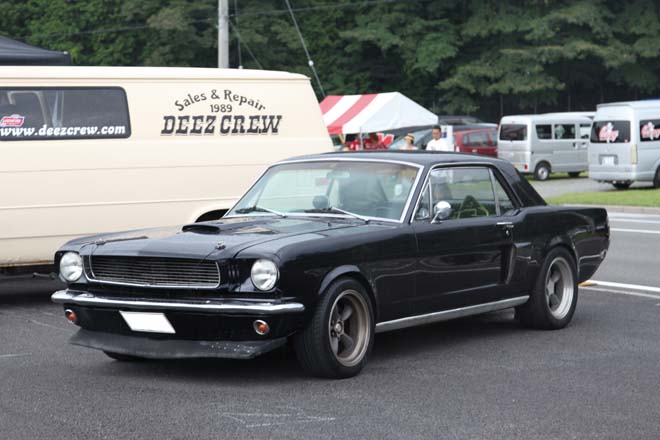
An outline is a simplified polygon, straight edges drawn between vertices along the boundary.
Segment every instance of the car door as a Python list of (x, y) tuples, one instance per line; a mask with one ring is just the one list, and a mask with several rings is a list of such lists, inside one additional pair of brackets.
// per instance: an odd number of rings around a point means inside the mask
[(553, 126), (553, 144), (554, 148), (553, 155), (554, 159), (552, 165), (553, 171), (572, 171), (579, 167), (579, 141), (576, 137), (576, 125), (573, 123), (555, 123)]
[[(487, 166), (444, 166), (433, 169), (430, 173), (415, 211), (412, 224), (417, 243), (416, 292), (414, 310), (417, 315), (495, 301), (505, 298), (509, 293), (506, 287), (509, 281), (513, 257), (513, 229), (516, 223), (514, 205), (497, 180), (493, 170)], [(433, 216), (434, 207), (443, 202), (449, 203), (450, 209), (445, 218)]]

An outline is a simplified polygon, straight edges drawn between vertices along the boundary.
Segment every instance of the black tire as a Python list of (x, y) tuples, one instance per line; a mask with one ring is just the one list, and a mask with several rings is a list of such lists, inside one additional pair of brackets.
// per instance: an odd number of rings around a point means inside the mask
[(654, 176), (653, 185), (654, 188), (660, 188), (660, 166), (656, 171)]
[(581, 172), (577, 171), (578, 172), (568, 172), (568, 176), (572, 178), (576, 178), (580, 176)]
[[(329, 378), (348, 378), (357, 375), (364, 367), (373, 346), (375, 326), (375, 322), (372, 302), (361, 283), (351, 278), (342, 278), (332, 283), (319, 299), (314, 315), (303, 331), (294, 337), (294, 346), (298, 360), (305, 372), (313, 376)], [(344, 319), (341, 320), (341, 334), (347, 336), (355, 342), (349, 348), (342, 342), (341, 335), (333, 335), (337, 319), (333, 321), (333, 311), (337, 312), (337, 318), (341, 318), (347, 309), (345, 304), (339, 314), (340, 306), (343, 302), (356, 308), (345, 321), (348, 324), (344, 328)], [(360, 337), (354, 337), (363, 330), (367, 332)], [(343, 351), (348, 351), (346, 359), (341, 357)], [(333, 344), (338, 349), (337, 354), (333, 349)], [(336, 339), (336, 344), (331, 343)], [(341, 351), (340, 346), (345, 347)], [(354, 357), (349, 356), (354, 353)]]
[(146, 361), (146, 359), (140, 357), (129, 355), (118, 353), (106, 351), (104, 351), (104, 354), (113, 359), (122, 362), (141, 362)]
[(615, 182), (611, 184), (618, 190), (623, 190), (627, 189), (631, 186), (631, 182)]
[[(578, 295), (577, 268), (574, 258), (568, 250), (562, 247), (556, 247), (549, 252), (544, 261), (535, 284), (534, 289), (527, 303), (516, 308), (516, 316), (519, 320), (521, 325), (531, 328), (551, 330), (560, 329), (566, 326), (572, 319), (577, 303)], [(558, 281), (551, 280), (557, 274), (556, 270), (560, 272), (561, 283), (559, 287), (562, 291), (560, 296), (556, 294)], [(552, 295), (546, 293), (546, 286), (552, 281)], [(552, 298), (553, 294), (555, 306), (551, 306)], [(567, 289), (572, 289), (570, 296), (563, 297), (569, 294)]]
[(536, 180), (543, 181), (547, 180), (549, 177), (551, 172), (551, 168), (549, 163), (545, 162), (541, 162), (537, 164), (537, 165), (534, 172), (534, 176)]

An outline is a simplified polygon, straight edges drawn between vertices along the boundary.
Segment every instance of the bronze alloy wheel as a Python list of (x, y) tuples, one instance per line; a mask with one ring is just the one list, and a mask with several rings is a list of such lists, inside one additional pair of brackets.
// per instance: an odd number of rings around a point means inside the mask
[(337, 296), (333, 304), (328, 323), (328, 335), (331, 348), (338, 362), (347, 367), (351, 367), (361, 362), (368, 348), (371, 330), (370, 316), (367, 305), (362, 295), (354, 290), (345, 290)]

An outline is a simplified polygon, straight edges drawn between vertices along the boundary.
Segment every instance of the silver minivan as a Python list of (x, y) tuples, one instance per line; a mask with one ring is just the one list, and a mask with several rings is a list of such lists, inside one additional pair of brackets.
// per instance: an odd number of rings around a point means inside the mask
[(500, 120), (498, 139), (498, 157), (510, 161), (521, 173), (533, 173), (537, 180), (547, 180), (552, 172), (566, 172), (572, 177), (576, 177), (582, 172), (588, 170), (588, 148), (589, 134), (592, 121), (590, 117), (574, 114), (570, 114), (552, 113), (554, 114), (505, 116)]
[(650, 100), (602, 104), (598, 106), (591, 134), (589, 149), (589, 177), (594, 180), (613, 184), (618, 190), (627, 188), (635, 181), (644, 181), (653, 182), (654, 187), (660, 188), (660, 100)]

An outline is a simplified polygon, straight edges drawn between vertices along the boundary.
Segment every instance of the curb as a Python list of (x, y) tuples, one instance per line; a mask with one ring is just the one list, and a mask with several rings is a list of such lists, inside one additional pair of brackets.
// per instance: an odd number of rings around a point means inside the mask
[(586, 205), (566, 204), (562, 206), (577, 207), (598, 207), (605, 208), (609, 212), (627, 213), (648, 214), (655, 214), (660, 215), (660, 207), (646, 207), (632, 206), (610, 205)]

